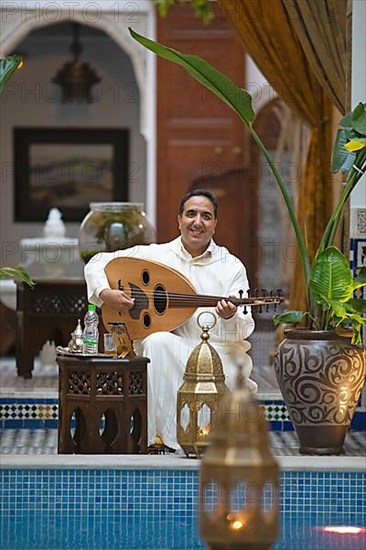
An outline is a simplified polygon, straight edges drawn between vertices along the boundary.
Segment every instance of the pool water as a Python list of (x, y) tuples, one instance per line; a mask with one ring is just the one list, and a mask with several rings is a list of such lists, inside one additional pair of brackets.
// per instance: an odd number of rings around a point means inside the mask
[[(128, 520), (120, 517), (116, 512), (99, 515), (81, 512), (71, 516), (66, 513), (57, 517), (44, 514), (19, 514), (6, 520), (0, 518), (1, 533), (0, 538), (0, 549), (5, 550), (97, 550), (147, 549), (162, 550), (174, 549), (197, 550), (206, 548), (198, 534), (197, 520), (185, 519), (173, 522), (165, 517), (131, 515)], [(350, 525), (362, 527), (364, 519), (356, 516), (350, 517), (335, 516), (331, 519), (316, 515), (291, 518), (282, 517), (280, 538), (272, 548), (276, 550), (366, 550), (366, 529), (358, 534), (343, 534), (324, 532), (320, 527), (330, 525)]]

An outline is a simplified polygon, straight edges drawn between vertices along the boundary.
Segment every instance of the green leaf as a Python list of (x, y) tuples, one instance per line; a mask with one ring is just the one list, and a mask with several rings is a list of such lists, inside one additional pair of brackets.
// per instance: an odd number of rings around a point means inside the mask
[(162, 17), (166, 17), (168, 13), (169, 9), (170, 6), (175, 4), (175, 0), (154, 0), (154, 2), (157, 7), (160, 16)]
[(22, 64), (22, 60), (21, 56), (17, 55), (11, 55), (7, 57), (0, 59), (0, 94), (1, 94), (6, 83), (18, 67)]
[(228, 77), (200, 57), (195, 55), (187, 55), (154, 41), (148, 39), (129, 28), (130, 35), (142, 45), (154, 53), (165, 59), (173, 62), (181, 66), (192, 76), (212, 92), (233, 109), (249, 127), (254, 120), (255, 114), (252, 105), (252, 99), (249, 93), (244, 89), (239, 87)]
[(302, 320), (306, 314), (307, 313), (297, 310), (292, 310), (282, 314), (277, 314), (273, 316), (273, 320), (275, 325), (284, 324), (296, 324)]
[(352, 166), (357, 155), (353, 152), (348, 152), (345, 147), (349, 140), (346, 131), (343, 129), (338, 129), (333, 149), (332, 161), (331, 162), (332, 171), (335, 172), (339, 172), (339, 171), (348, 173)]
[(347, 315), (347, 312), (345, 304), (336, 301), (333, 301), (329, 302), (329, 304), (332, 308), (336, 316), (342, 319)]
[(352, 112), (353, 111), (349, 112), (343, 117), (341, 119), (338, 124), (341, 126), (345, 128), (351, 128), (352, 126)]
[[(351, 298), (350, 300), (345, 303), (345, 305), (348, 311), (355, 311), (362, 314), (366, 314), (366, 301), (365, 299), (355, 298)], [(350, 310), (347, 308), (351, 308)]]
[(357, 279), (353, 281), (353, 290), (355, 290), (362, 287), (366, 286), (366, 282), (362, 281), (361, 281), (358, 279)]
[[(213, 19), (214, 15), (213, 9), (211, 4), (211, 0), (191, 0), (191, 4), (197, 15), (200, 16), (203, 22), (206, 23)], [(159, 15), (162, 17), (166, 17), (168, 13), (170, 6), (174, 5), (178, 0), (153, 0), (158, 9)], [(180, 0), (180, 3), (187, 3), (186, 0)]]
[(310, 274), (310, 289), (314, 299), (324, 310), (328, 310), (330, 302), (346, 302), (352, 297), (353, 289), (353, 281), (348, 262), (342, 253), (336, 247), (332, 246), (322, 251), (316, 258), (313, 263)]
[(28, 273), (23, 267), (19, 266), (14, 268), (10, 267), (4, 267), (0, 268), (0, 279), (10, 278), (13, 279), (20, 279), (31, 287), (32, 287), (36, 284), (34, 282), (31, 278)]
[(366, 267), (362, 267), (359, 272), (357, 276), (356, 282), (366, 283)]
[(366, 136), (366, 104), (364, 104), (360, 102), (353, 111), (351, 117), (351, 123), (353, 128), (359, 133), (364, 136)]

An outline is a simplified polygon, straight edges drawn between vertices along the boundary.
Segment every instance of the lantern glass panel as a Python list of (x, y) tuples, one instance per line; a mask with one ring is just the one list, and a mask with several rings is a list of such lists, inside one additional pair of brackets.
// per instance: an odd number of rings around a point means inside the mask
[(211, 421), (212, 411), (210, 407), (206, 404), (203, 404), (199, 410), (198, 409), (197, 420), (197, 426), (199, 430), (201, 435), (206, 435), (210, 433), (212, 424)]
[(180, 418), (179, 423), (183, 430), (186, 432), (190, 423), (190, 409), (187, 403), (185, 403), (180, 412)]
[(235, 485), (233, 489), (230, 493), (230, 513), (237, 512), (242, 510), (246, 507), (247, 501), (247, 484), (244, 482), (240, 482)]
[(102, 414), (99, 419), (99, 426), (98, 424), (99, 431), (99, 435), (102, 436), (105, 430), (106, 420), (105, 421), (105, 416), (106, 415)]

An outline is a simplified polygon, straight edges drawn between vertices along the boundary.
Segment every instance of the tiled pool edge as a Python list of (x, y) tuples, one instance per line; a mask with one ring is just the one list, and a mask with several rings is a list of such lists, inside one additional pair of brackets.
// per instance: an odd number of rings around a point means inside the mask
[[(35, 455), (13, 455), (9, 454), (1, 456), (0, 465), (0, 470), (30, 469), (85, 470), (93, 470), (97, 469), (108, 470), (183, 470), (192, 471), (199, 470), (201, 461), (196, 459), (188, 459), (182, 456), (154, 455)], [(322, 472), (358, 472), (363, 473), (366, 481), (366, 457), (344, 456), (322, 456), (276, 456), (280, 467), (281, 471)]]
[[(48, 518), (72, 516), (83, 510), (87, 514), (97, 517), (102, 514), (128, 518), (138, 515), (160, 518), (164, 516), (179, 520), (197, 517), (197, 507), (199, 499), (199, 468), (191, 469), (163, 468), (162, 464), (157, 462), (155, 469), (139, 468), (115, 468), (103, 469), (96, 464), (86, 469), (78, 469), (70, 465), (66, 468), (4, 468), (0, 470), (1, 488), (0, 494), (1, 520), (4, 524), (19, 519), (26, 522), (36, 514), (46, 514)], [(358, 471), (298, 471), (282, 469), (279, 482), (280, 490), (279, 509), (281, 514), (301, 517), (315, 515), (327, 516), (329, 521), (336, 515), (348, 523), (354, 517), (364, 517), (366, 496), (366, 474)]]

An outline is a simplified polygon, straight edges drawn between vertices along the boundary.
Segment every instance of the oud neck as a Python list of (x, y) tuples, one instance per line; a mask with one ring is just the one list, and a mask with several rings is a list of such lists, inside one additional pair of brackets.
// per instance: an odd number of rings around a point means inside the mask
[[(193, 295), (189, 294), (169, 294), (169, 307), (215, 307), (220, 300), (229, 298), (218, 296), (201, 295), (197, 294)], [(230, 300), (235, 306), (240, 305), (245, 303), (247, 301), (234, 298), (230, 298)]]
[(228, 300), (236, 306), (244, 305), (245, 306), (250, 306), (277, 305), (284, 301), (283, 297), (270, 295), (264, 296), (257, 296), (245, 298), (241, 298), (203, 295), (197, 294), (186, 294), (168, 293), (169, 303), (169, 307), (183, 308), (186, 307), (215, 307), (220, 300)]

